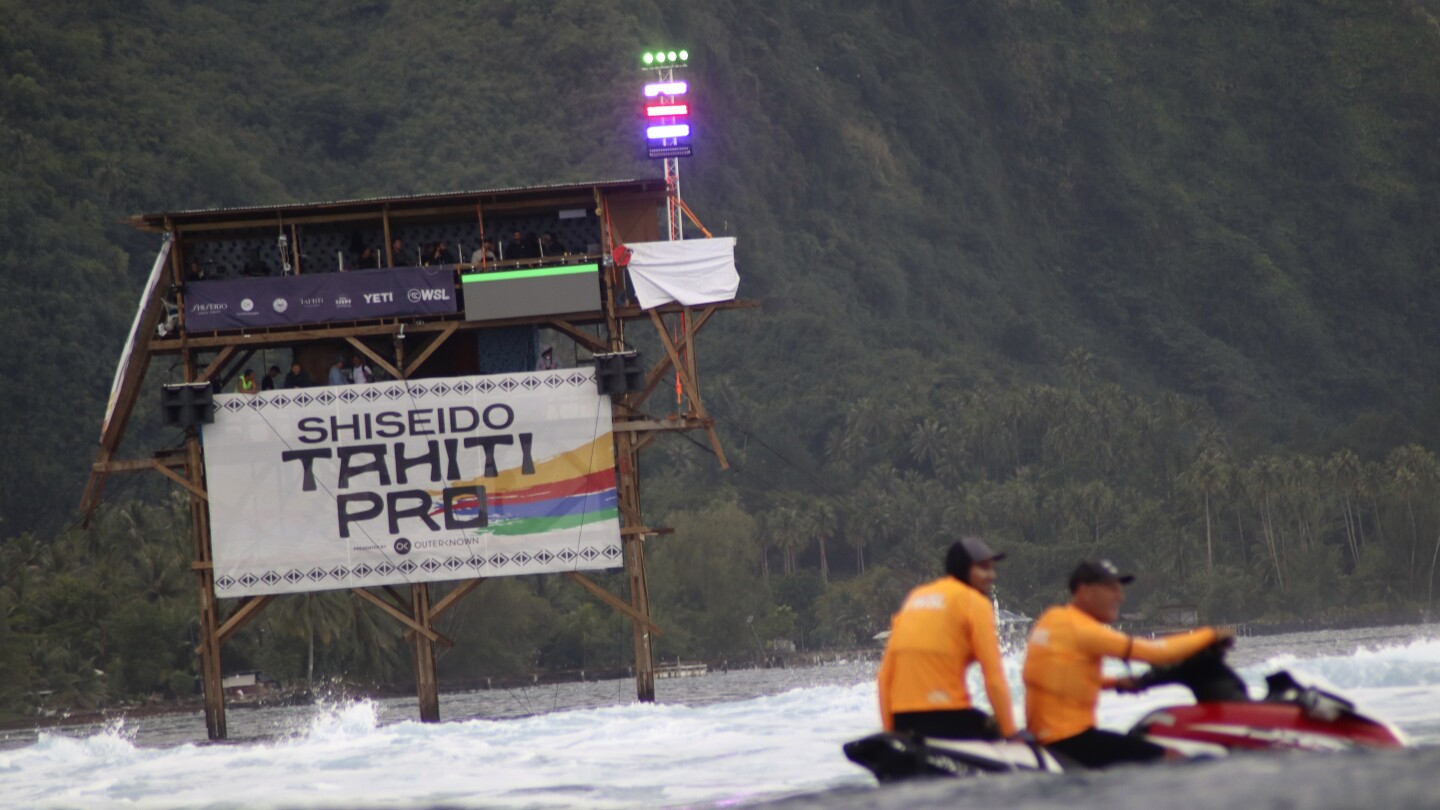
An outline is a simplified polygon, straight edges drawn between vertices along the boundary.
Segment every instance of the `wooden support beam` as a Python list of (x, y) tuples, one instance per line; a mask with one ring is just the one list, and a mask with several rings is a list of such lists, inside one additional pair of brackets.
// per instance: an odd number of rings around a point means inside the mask
[(582, 346), (593, 353), (606, 353), (610, 348), (607, 343), (592, 335), (567, 321), (559, 319), (553, 319), (547, 324), (552, 328), (563, 333)]
[(432, 629), (421, 625), (414, 620), (411, 615), (396, 607), (380, 597), (363, 588), (354, 588), (350, 590), (370, 602), (404, 625), (433, 642), (440, 642), (441, 636)]
[(159, 472), (163, 475), (186, 489), (200, 499), (208, 502), (208, 497), (207, 493), (189, 480), (181, 476), (157, 460), (151, 459), (151, 468)]
[(686, 431), (713, 427), (714, 420), (710, 418), (686, 417), (661, 420), (652, 419), (616, 421), (612, 423), (612, 431), (638, 433), (661, 431)]
[(233, 344), (222, 347), (220, 351), (216, 356), (197, 377), (197, 381), (209, 382), (212, 378), (221, 368), (225, 366), (238, 350), (238, 346)]
[(407, 379), (416, 372), (425, 361), (436, 351), (457, 331), (459, 325), (455, 323), (448, 323), (431, 341), (420, 353), (410, 360), (406, 366), (404, 377)]
[(98, 461), (92, 465), (92, 470), (109, 474), (152, 470), (157, 464), (163, 466), (183, 469), (185, 465), (185, 460), (182, 454), (166, 454), (145, 459)]
[(357, 350), (366, 356), (382, 368), (393, 377), (397, 379), (404, 379), (405, 375), (386, 359), (371, 349), (362, 342), (353, 337), (349, 337), (345, 340)]
[(430, 609), (432, 618), (439, 618), (464, 597), (479, 587), (486, 580), (483, 578), (477, 578), (463, 582), (450, 592)]
[[(668, 355), (661, 358), (647, 374), (647, 386), (638, 396), (630, 396), (625, 399), (631, 406), (638, 406), (646, 400), (664, 378), (673, 365), (671, 359)], [(694, 341), (694, 336), (710, 319), (716, 311), (716, 306), (712, 305), (706, 308), (699, 317), (693, 320), (693, 325), (683, 342), (678, 348), (683, 349), (691, 349)]]
[(597, 583), (585, 576), (577, 572), (563, 572), (563, 576), (586, 590), (614, 609), (628, 616), (634, 621), (643, 625), (647, 631), (656, 636), (663, 636), (663, 631), (646, 616), (641, 614), (628, 603), (608, 591)]
[[(434, 639), (416, 636), (412, 639), (416, 677), (417, 694), (421, 721), (430, 723), (439, 722), (440, 718)], [(419, 626), (428, 629), (433, 621), (428, 583), (412, 584), (412, 616)]]
[[(262, 612), (264, 608), (275, 599), (276, 595), (271, 594), (245, 598), (226, 618), (216, 631), (221, 643), (227, 640)], [(201, 651), (197, 646), (197, 652)]]
[[(691, 391), (691, 401), (695, 412), (700, 419), (710, 420), (705, 409), (693, 374), (693, 370), (683, 363), (661, 317), (652, 311), (652, 320), (670, 359), (680, 375), (686, 388)], [(705, 429), (713, 450), (722, 469), (728, 469), (728, 462), (712, 422)]]
[[(432, 620), (440, 618), (443, 614), (456, 604), (465, 596), (480, 586), (486, 580), (482, 578), (477, 578), (463, 582), (448, 594), (438, 603), (432, 607), (430, 612)], [(453, 646), (454, 642), (437, 632), (440, 637), (440, 643), (448, 648)], [(406, 630), (403, 636), (406, 641), (412, 640), (414, 636), (414, 630)]]
[(669, 527), (626, 526), (622, 528), (620, 532), (622, 536), (656, 536), (669, 535), (674, 533), (674, 529)]
[[(292, 345), (332, 341), (350, 336), (392, 336), (398, 327), (392, 321), (343, 325), (323, 324), (241, 333), (229, 333), (187, 338), (183, 345), (194, 350), (217, 349), (228, 345), (241, 344), (249, 346)], [(606, 323), (606, 312), (599, 310), (586, 312), (562, 313), (554, 316), (509, 318), (486, 321), (465, 321), (461, 313), (443, 316), (416, 316), (416, 321), (405, 321), (407, 335), (440, 332), (453, 323), (461, 331), (520, 325), (547, 325), (557, 318), (572, 324)], [(620, 310), (616, 320), (617, 325), (623, 320), (646, 319), (654, 312), (672, 314), (683, 309), (677, 305), (665, 305), (651, 310), (630, 307)], [(181, 350), (181, 341), (166, 341), (150, 342), (149, 353), (153, 355), (178, 354)], [(751, 308), (756, 304), (748, 301), (733, 301), (712, 305), (719, 309)], [(606, 348), (623, 349), (622, 344)]]

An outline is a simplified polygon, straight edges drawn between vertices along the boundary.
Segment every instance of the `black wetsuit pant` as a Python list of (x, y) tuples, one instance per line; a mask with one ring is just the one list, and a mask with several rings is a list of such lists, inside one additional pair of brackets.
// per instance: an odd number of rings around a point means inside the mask
[(1165, 756), (1166, 749), (1143, 739), (1093, 728), (1076, 735), (1046, 745), (1048, 749), (1078, 763), (1086, 768), (1101, 769), (1119, 764), (1158, 761)]
[(981, 711), (973, 709), (966, 709), (924, 712), (907, 712), (893, 714), (894, 726), (897, 733), (906, 733), (925, 738), (1001, 740), (998, 726), (992, 717)]

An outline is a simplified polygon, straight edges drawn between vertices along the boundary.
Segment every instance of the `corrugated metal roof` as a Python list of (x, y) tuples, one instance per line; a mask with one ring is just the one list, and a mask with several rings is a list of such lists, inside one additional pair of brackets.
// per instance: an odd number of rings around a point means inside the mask
[(479, 196), (596, 188), (611, 188), (665, 182), (663, 177), (649, 177), (546, 185), (505, 187), (488, 189), (348, 199), (339, 200), (198, 209), (191, 209), (135, 215), (130, 219), (158, 223), (167, 218), (175, 219), (220, 215), (250, 214), (260, 212), (279, 212), (345, 206), (357, 206), (474, 197)]

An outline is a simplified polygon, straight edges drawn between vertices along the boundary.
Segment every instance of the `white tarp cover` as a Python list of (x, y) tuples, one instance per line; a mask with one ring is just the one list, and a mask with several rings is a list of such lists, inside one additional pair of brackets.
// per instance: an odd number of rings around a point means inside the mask
[(686, 305), (695, 305), (733, 300), (738, 292), (739, 277), (735, 264), (734, 252), (736, 240), (733, 236), (679, 241), (625, 243), (632, 252), (628, 268), (641, 308), (648, 309), (673, 301)]
[(215, 422), (203, 428), (217, 595), (230, 597), (616, 567), (621, 564), (610, 400), (598, 393), (592, 368), (281, 390), (216, 396)]

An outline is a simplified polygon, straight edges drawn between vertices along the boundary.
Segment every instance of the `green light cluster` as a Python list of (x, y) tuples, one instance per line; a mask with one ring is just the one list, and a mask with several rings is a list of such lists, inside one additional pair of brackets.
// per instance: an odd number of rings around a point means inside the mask
[(647, 52), (642, 55), (642, 60), (645, 65), (661, 65), (683, 63), (688, 62), (689, 55), (687, 50), (671, 51), (656, 50), (658, 51)]

